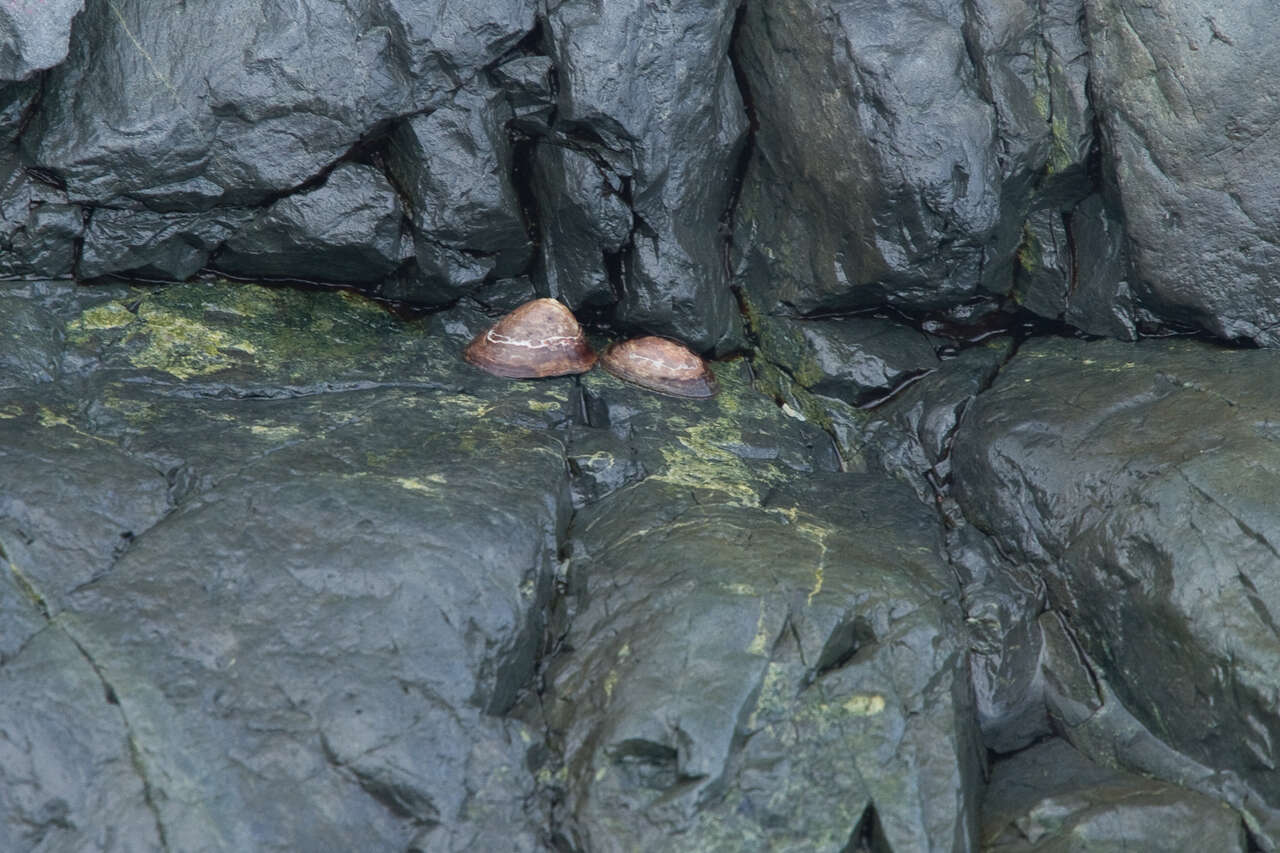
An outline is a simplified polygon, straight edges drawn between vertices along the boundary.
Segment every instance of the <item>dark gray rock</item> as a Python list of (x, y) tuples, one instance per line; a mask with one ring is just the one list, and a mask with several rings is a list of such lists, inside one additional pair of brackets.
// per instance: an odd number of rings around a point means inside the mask
[(218, 208), (205, 212), (158, 213), (143, 209), (96, 208), (92, 210), (85, 230), (77, 273), (86, 280), (113, 273), (126, 273), (161, 279), (187, 279), (203, 268), (211, 254), (219, 244), (248, 221), (253, 212), (243, 208)]
[(539, 211), (541, 258), (535, 270), (540, 289), (548, 295), (564, 302), (575, 310), (585, 305), (608, 306), (618, 301), (623, 285), (623, 248), (630, 243), (633, 215), (627, 200), (623, 198), (628, 186), (607, 164), (583, 152), (543, 141), (536, 146), (534, 160), (534, 189)]
[(1084, 86), (1087, 70), (1074, 2), (1026, 3), (1019, 0), (934, 5), (812, 2), (784, 6), (756, 4), (747, 8), (736, 54), (759, 121), (755, 150), (736, 215), (735, 268), (766, 311), (812, 313), (890, 303), (930, 310), (987, 292), (1006, 293), (1011, 286), (1015, 256), (1029, 214), (1040, 207), (1070, 206), (1089, 193), (1092, 181), (1085, 168), (1093, 142), (1092, 117)]
[(51, 381), (58, 376), (64, 343), (64, 330), (61, 320), (37, 299), (17, 288), (0, 290), (0, 340), (7, 342), (4, 350), (0, 352), (0, 389), (30, 386)]
[(553, 80), (554, 66), (549, 57), (536, 55), (518, 57), (502, 64), (492, 70), (492, 79), (505, 92), (518, 126), (528, 129), (544, 131), (555, 104)]
[(129, 725), (122, 710), (92, 664), (64, 631), (46, 626), (0, 668), (0, 717), (5, 735), (0, 741), (0, 846), (9, 851), (98, 851), (152, 853), (170, 850), (152, 807), (146, 778), (138, 770)]
[[(521, 812), (534, 783), (525, 770), (520, 726), (483, 716), (504, 711), (529, 679), (542, 634), (538, 616), (548, 597), (566, 491), (564, 465), (553, 439), (505, 426), (442, 429), (451, 408), (427, 396), (394, 392), (349, 397), (347, 424), (308, 441), (288, 443), (183, 504), (161, 524), (139, 537), (106, 578), (76, 592), (65, 624), (118, 696), (149, 778), (168, 844), (188, 849), (331, 849), (350, 846), (403, 847), (429, 825), (440, 823), (442, 835), (474, 840), (500, 831), (513, 849), (533, 849), (537, 830)], [(150, 630), (121, 644), (121, 631), (143, 616)], [(503, 513), (488, 512), (499, 489), (513, 496)], [(500, 453), (506, 462), (500, 469), (474, 463)], [(380, 449), (363, 440), (370, 430), (387, 437)], [(476, 454), (457, 458), (457, 444), (470, 441)], [(387, 461), (369, 468), (370, 454)], [(272, 417), (289, 417), (277, 404)]]
[[(737, 312), (725, 270), (721, 224), (729, 207), (731, 180), (748, 127), (727, 53), (737, 5), (726, 0), (711, 2), (683, 0), (658, 7), (567, 0), (548, 9), (546, 40), (558, 72), (559, 91), (557, 129), (567, 140), (608, 162), (614, 173), (607, 183), (625, 185), (624, 196), (633, 213), (631, 242), (622, 264), (622, 296), (614, 317), (621, 325), (682, 339), (699, 351), (732, 349), (737, 333)], [(574, 242), (593, 239), (604, 221), (595, 217), (578, 237), (564, 240), (549, 263), (560, 277), (572, 275)], [(579, 185), (570, 172), (566, 189), (544, 184), (544, 195), (576, 197)], [(587, 280), (600, 277), (600, 261), (586, 253), (583, 270)]]
[[(57, 375), (12, 388), (0, 406), (0, 548), (8, 568), (1, 583), (0, 726), (14, 735), (4, 761), (0, 832), (9, 849), (330, 850), (541, 850), (548, 817), (532, 771), (536, 731), (503, 715), (532, 683), (570, 502), (564, 446), (554, 433), (569, 417), (572, 382), (500, 383), (460, 361), (461, 341), (437, 322), (404, 322), (350, 294), (265, 289), (222, 283), (141, 290), (26, 289), (48, 327), (63, 330), (68, 349)], [(31, 685), (36, 673), (54, 665), (78, 692)], [(487, 390), (490, 402), (455, 390), (465, 380)], [(5, 312), (15, 329), (26, 323), (18, 312)]]
[(73, 271), (77, 256), (76, 244), (84, 230), (81, 208), (68, 204), (65, 192), (40, 180), (17, 159), (0, 156), (0, 276), (40, 278), (69, 276)]
[(23, 124), (41, 92), (40, 76), (36, 76), (27, 82), (0, 84), (0, 150), (4, 151), (0, 158), (6, 159), (14, 153), (10, 147), (16, 145)]
[(686, 849), (850, 849), (865, 835), (881, 834), (887, 849), (972, 849), (975, 841), (977, 779), (981, 767), (952, 577), (938, 554), (935, 519), (907, 490), (875, 476), (828, 474), (776, 489), (762, 505), (750, 505), (750, 480), (689, 490), (677, 468), (622, 491), (578, 517), (580, 547), (569, 569), (570, 588), (578, 592), (577, 613), (552, 672), (549, 721), (563, 740), (565, 799), (559, 830), (579, 848), (604, 851), (655, 848), (678, 836)]
[(886, 396), (903, 383), (937, 369), (940, 363), (932, 342), (921, 332), (886, 319), (874, 318), (849, 318), (841, 320), (783, 321), (793, 323), (807, 344), (811, 361), (821, 378), (806, 387), (814, 393), (836, 398), (858, 406)]
[(967, 413), (952, 450), (956, 493), (967, 517), (995, 537), (1003, 552), (1035, 569), (1047, 582), (1049, 606), (1067, 614), (1085, 653), (1096, 662), (1100, 678), (1110, 682), (1117, 701), (1156, 737), (1211, 774), (1238, 777), (1236, 799), (1258, 810), (1251, 827), (1269, 848), (1280, 843), (1272, 766), (1280, 720), (1274, 707), (1280, 646), (1272, 615), (1280, 601), (1280, 566), (1273, 543), (1280, 537), (1274, 470), (1280, 469), (1271, 395), (1280, 384), (1280, 361), (1272, 352), (1218, 350), (1187, 342), (1124, 344), (1052, 340), (1026, 345)]
[(0, 81), (23, 80), (42, 70), (55, 66), (66, 57), (73, 18), (84, 9), (84, 0), (16, 0), (0, 8), (0, 31), (6, 36), (0, 43)]
[(406, 300), (435, 304), (451, 301), (487, 280), (514, 276), (525, 271), (531, 262), (533, 249), (512, 179), (512, 153), (505, 127), (512, 114), (510, 105), (500, 91), (463, 91), (436, 111), (403, 121), (390, 136), (387, 157), (388, 170), (407, 196), (412, 213), (417, 268), (387, 294)]
[[(926, 8), (924, 4), (829, 3), (817, 0), (792, 5), (750, 4), (735, 52), (748, 86), (759, 124), (754, 154), (736, 216), (735, 249), (742, 254), (748, 282), (768, 312), (789, 308), (801, 312), (862, 307), (886, 302), (934, 306), (976, 293), (985, 244), (1000, 220), (1000, 165), (991, 147), (997, 132), (993, 108), (980, 97), (977, 77), (963, 38), (964, 12), (959, 1)], [(819, 221), (792, 215), (797, 210), (823, 211)], [(928, 61), (918, 52), (922, 43), (931, 46)]]
[(342, 2), (305, 4), (305, 12), (249, 0), (232, 4), (176, 6), (165, 15), (154, 15), (148, 3), (124, 0), (114, 3), (93, 3), (77, 23), (67, 61), (49, 74), (45, 100), (23, 144), (36, 163), (61, 175), (74, 199), (107, 203), (125, 196), (146, 201), (156, 210), (194, 210), (214, 204), (255, 204), (299, 186), (343, 157), (357, 140), (379, 133), (392, 118), (445, 105), (461, 82), (474, 77), (481, 66), (494, 62), (533, 28), (533, 0), (495, 0), (455, 9), (444, 4)]
[(1280, 342), (1280, 288), (1276, 288), (1280, 256), (1273, 225), (1280, 213), (1280, 144), (1268, 132), (1280, 118), (1276, 78), (1269, 70), (1280, 60), (1280, 24), (1261, 0), (1217, 8), (1194, 2), (1147, 5), (1126, 0), (1086, 0), (1092, 95), (1101, 121), (1108, 172), (1121, 204), (1134, 270), (1131, 286), (1135, 297), (1167, 322), (1188, 324), (1221, 337), (1274, 345)]
[(948, 532), (948, 556), (962, 583), (964, 611), (970, 634), (970, 666), (983, 741), (988, 750), (1000, 754), (1015, 752), (1053, 733), (1052, 725), (1045, 699), (1045, 671), (1042, 636), (1039, 618), (1045, 607), (1044, 582), (1031, 570), (1003, 557), (993, 543), (970, 525), (960, 524)]
[(1089, 334), (1132, 341), (1137, 337), (1136, 308), (1128, 279), (1128, 258), (1122, 218), (1096, 193), (1066, 211), (1051, 207), (1037, 211), (1028, 219), (1022, 242), (1017, 251), (1013, 295), (1023, 307), (1041, 316), (1065, 322)]
[(323, 184), (312, 190), (287, 196), (269, 207), (228, 239), (211, 265), (223, 271), (246, 276), (270, 276), (355, 284), (379, 284), (400, 265), (403, 215), (398, 197), (383, 174), (369, 166), (345, 162), (328, 175)]
[(0, 483), (0, 548), (9, 558), (9, 567), (30, 589), (30, 594), (50, 614), (59, 612), (69, 591), (105, 573), (134, 536), (147, 529), (170, 510), (169, 487), (163, 472), (123, 452), (112, 441), (91, 436), (72, 417), (77, 404), (58, 389), (41, 387), (38, 397), (11, 390), (0, 405)]
[(1071, 851), (1183, 851), (1192, 847), (1227, 852), (1248, 850), (1245, 830), (1237, 814), (1223, 804), (1205, 796), (1133, 774), (1096, 766), (1061, 740), (1047, 741), (995, 763), (983, 802), (983, 849), (992, 853), (1064, 853)]

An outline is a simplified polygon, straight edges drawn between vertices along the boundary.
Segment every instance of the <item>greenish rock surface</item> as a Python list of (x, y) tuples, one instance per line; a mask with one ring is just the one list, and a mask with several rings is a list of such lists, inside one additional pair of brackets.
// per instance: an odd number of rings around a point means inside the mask
[(582, 850), (645, 850), (679, 834), (684, 850), (850, 850), (865, 828), (875, 824), (891, 849), (968, 849), (975, 831), (977, 782), (982, 766), (957, 605), (958, 589), (942, 556), (934, 516), (904, 487), (875, 475), (814, 474), (801, 484), (776, 486), (755, 503), (738, 490), (646, 480), (577, 517), (569, 581), (577, 611), (562, 641), (567, 651), (553, 663), (545, 704), (555, 746), (564, 760), (565, 804), (557, 825)]
[[(498, 380), (464, 363), (461, 347), (491, 319), (472, 306), (414, 321), (347, 293), (207, 282), (100, 290), (54, 285), (11, 289), (3, 332), (30, 348), (10, 361), (0, 406), (0, 544), (4, 558), (0, 674), (15, 686), (0, 699), (0, 727), (15, 739), (0, 810), (12, 849), (218, 850), (545, 850), (569, 837), (634, 850), (676, 830), (712, 850), (758, 842), (815, 850), (870, 833), (944, 849), (972, 847), (981, 762), (955, 583), (940, 549), (935, 515), (883, 475), (843, 475), (831, 436), (757, 392), (745, 359), (715, 364), (722, 393), (705, 402), (658, 396), (604, 374), (526, 382)], [(58, 666), (89, 701), (58, 701), (54, 727), (37, 716), (52, 695), (25, 687), (41, 666)], [(83, 750), (109, 791), (66, 778), (71, 747)], [(670, 800), (653, 816), (611, 810), (655, 798)], [(122, 815), (116, 835), (100, 835), (109, 813)], [(614, 660), (623, 646), (636, 652), (630, 668)]]
[(1175, 767), (1179, 782), (1213, 792), (1245, 810), (1251, 828), (1270, 850), (1280, 838), (1280, 802), (1275, 781), (1280, 642), (1274, 615), (1280, 608), (1280, 533), (1276, 388), (1280, 388), (1280, 360), (1272, 350), (1224, 350), (1189, 341), (1087, 342), (1051, 339), (1026, 344), (967, 413), (953, 449), (956, 495), (968, 519), (992, 536), (1006, 555), (1033, 568), (1046, 583), (1048, 606), (1063, 614), (1082, 653), (1097, 669), (1058, 714), (1078, 726), (1115, 702), (1132, 715), (1113, 735), (1141, 726), (1190, 762), (1180, 765), (1125, 749), (1133, 733), (1111, 743), (1099, 730), (1089, 735), (1096, 749), (1154, 772)]

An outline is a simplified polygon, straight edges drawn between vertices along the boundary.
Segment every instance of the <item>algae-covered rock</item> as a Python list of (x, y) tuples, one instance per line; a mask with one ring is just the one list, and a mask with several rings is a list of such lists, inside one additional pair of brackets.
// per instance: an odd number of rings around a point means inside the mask
[[(287, 441), (186, 500), (161, 523), (139, 536), (104, 578), (78, 590), (58, 624), (76, 639), (114, 692), (131, 728), (138, 759), (158, 796), (157, 815), (169, 844), (192, 850), (280, 849), (406, 845), (424, 824), (440, 824), (442, 834), (479, 835), (495, 814), (516, 844), (531, 849), (538, 819), (522, 812), (533, 783), (522, 761), (527, 733), (498, 719), (533, 674), (567, 501), (566, 471), (555, 439), (497, 422), (474, 422), (471, 413), (410, 392), (372, 391), (343, 395), (344, 423)], [(224, 454), (235, 446), (236, 430), (209, 424), (221, 434)], [(234, 421), (247, 419), (237, 400), (227, 402)], [(148, 630), (129, 633), (140, 620)]]
[(814, 473), (796, 485), (777, 485), (762, 504), (743, 502), (753, 486), (698, 488), (653, 475), (581, 514), (568, 580), (576, 614), (551, 673), (548, 719), (565, 764), (559, 831), (586, 850), (649, 850), (678, 835), (685, 850), (842, 849), (874, 826), (894, 849), (964, 849), (973, 843), (979, 758), (953, 579), (938, 554), (934, 518), (906, 490), (878, 477)]
[[(37, 836), (66, 849), (153, 849), (158, 842), (187, 850), (392, 849), (537, 849), (547, 818), (526, 756), (537, 736), (504, 714), (532, 681), (570, 505), (562, 430), (570, 412), (571, 381), (493, 383), (458, 358), (468, 322), (453, 336), (439, 323), (403, 320), (348, 294), (211, 284), (28, 295), (56, 334), (47, 349), (59, 370), (7, 389), (0, 412), (0, 551), (4, 558), (0, 675), (14, 685), (0, 696), (0, 727), (23, 734), (4, 761), (14, 797), (0, 801), (2, 830), (20, 832), (10, 849), (30, 849)], [(26, 688), (44, 636), (70, 650), (96, 698), (69, 704)], [(70, 745), (101, 774), (70, 778), (60, 772)], [(129, 798), (141, 790), (145, 821), (136, 821)], [(112, 724), (121, 732), (114, 742), (90, 733)], [(453, 390), (472, 379), (486, 397)]]

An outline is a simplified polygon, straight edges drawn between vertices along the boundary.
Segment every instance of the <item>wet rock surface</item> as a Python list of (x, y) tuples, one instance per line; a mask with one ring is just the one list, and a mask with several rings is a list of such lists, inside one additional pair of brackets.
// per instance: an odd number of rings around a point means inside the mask
[(983, 849), (1001, 853), (1021, 853), (1082, 850), (1121, 850), (1182, 851), (1194, 846), (1223, 851), (1246, 851), (1248, 847), (1243, 828), (1232, 811), (1213, 799), (1165, 783), (1094, 765), (1062, 741), (1051, 740), (994, 764), (983, 810)]
[(1128, 711), (1178, 752), (1251, 792), (1260, 820), (1274, 839), (1277, 812), (1272, 747), (1278, 724), (1275, 702), (1278, 638), (1274, 618), (1280, 567), (1276, 555), (1274, 394), (1280, 362), (1271, 350), (1222, 350), (1190, 342), (1095, 343), (1047, 341), (1023, 346), (989, 391), (979, 396), (956, 437), (953, 465), (957, 498), (968, 519), (995, 538), (1005, 555), (1031, 566), (1045, 582), (1050, 606), (1066, 614), (1081, 647)]

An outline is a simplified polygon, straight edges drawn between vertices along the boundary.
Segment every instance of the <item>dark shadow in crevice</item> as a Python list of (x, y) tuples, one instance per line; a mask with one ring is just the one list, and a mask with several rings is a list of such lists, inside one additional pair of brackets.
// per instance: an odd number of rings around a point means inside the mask
[(869, 803), (852, 831), (848, 842), (842, 849), (841, 853), (894, 853), (887, 839), (878, 817), (874, 803)]

